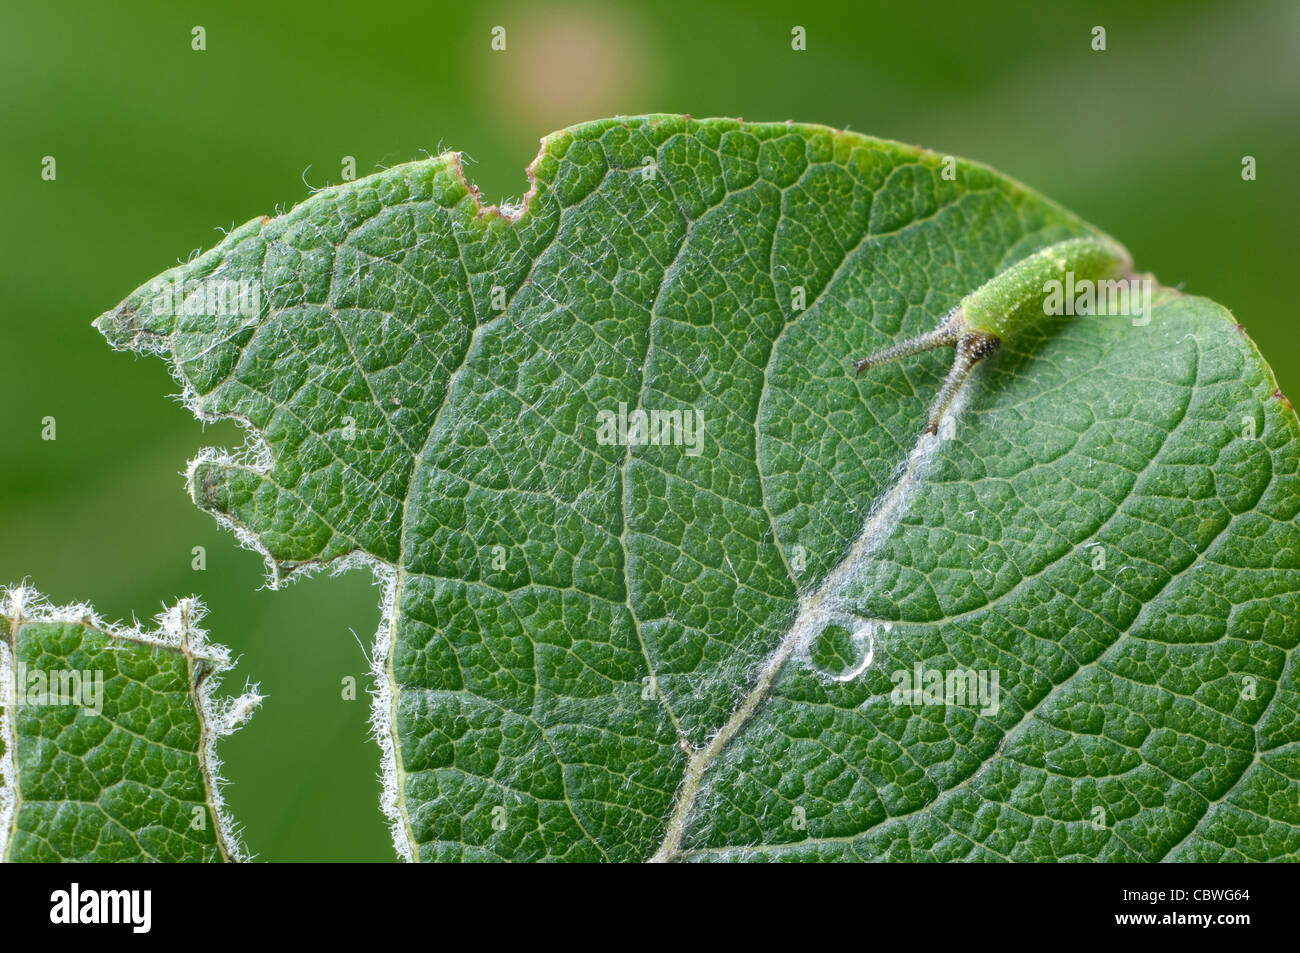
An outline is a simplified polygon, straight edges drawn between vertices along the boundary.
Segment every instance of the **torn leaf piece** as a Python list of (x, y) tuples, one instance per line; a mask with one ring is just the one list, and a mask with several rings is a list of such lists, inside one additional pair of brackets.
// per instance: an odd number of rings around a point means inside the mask
[(235, 861), (248, 859), (221, 798), (216, 740), (240, 726), (263, 699), (254, 686), (237, 699), (216, 697), (220, 676), (232, 666), (227, 648), (209, 643), (198, 623), (205, 611), (196, 599), (184, 599), (158, 616), (156, 630), (106, 624), (88, 605), (54, 606), (32, 588), (20, 586), (0, 591), (0, 851), (0, 860), (18, 862)]

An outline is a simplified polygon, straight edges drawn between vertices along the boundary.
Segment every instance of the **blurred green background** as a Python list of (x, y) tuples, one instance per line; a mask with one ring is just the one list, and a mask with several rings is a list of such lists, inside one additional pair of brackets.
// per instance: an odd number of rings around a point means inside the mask
[[(0, 583), (28, 579), (58, 602), (88, 599), (110, 618), (148, 617), (179, 596), (198, 592), (209, 605), (208, 629), (243, 657), (226, 689), (259, 679), (269, 701), (247, 728), (223, 742), (228, 803), (244, 825), (249, 848), (264, 860), (393, 860), (379, 807), (378, 750), (368, 734), (365, 656), (378, 620), (378, 593), (365, 573), (310, 578), (278, 593), (262, 590), (262, 563), (189, 503), (179, 473), (200, 446), (243, 443), (233, 424), (202, 429), (178, 403), (163, 363), (111, 352), (89, 323), (143, 281), (219, 238), (214, 230), (295, 205), (313, 188), (341, 181), (344, 156), (355, 157), (358, 175), (450, 147), (470, 155), (470, 174), (492, 201), (520, 195), (541, 134), (603, 115), (668, 112), (827, 123), (981, 160), (1031, 185), (1117, 236), (1162, 282), (1214, 298), (1234, 311), (1272, 364), (1284, 389), (1300, 397), (1291, 291), (1300, 182), (1300, 3), (1284, 2), (1010, 3), (719, 2), (399, 4), (133, 1), (129, 3), (8, 4), (0, 17), (0, 181), (4, 198), (0, 255)], [(1258, 180), (1242, 181), (1242, 156), (1256, 156)], [(791, 51), (793, 26), (807, 28), (807, 51)], [(1107, 51), (1092, 51), (1092, 27), (1106, 27)], [(506, 51), (490, 49), (492, 27), (506, 27)], [(360, 699), (342, 699), (342, 680), (357, 677)], [(193, 546), (206, 547), (206, 571), (191, 569)], [(206, 51), (190, 49), (194, 26), (206, 28)], [(57, 179), (42, 181), (42, 157), (55, 157)], [(56, 418), (57, 440), (40, 439), (45, 416)]]

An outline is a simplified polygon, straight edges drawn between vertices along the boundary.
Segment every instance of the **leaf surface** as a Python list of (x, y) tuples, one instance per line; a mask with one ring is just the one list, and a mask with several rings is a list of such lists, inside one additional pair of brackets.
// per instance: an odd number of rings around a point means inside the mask
[[(376, 724), (388, 781), (385, 802), (400, 855), (427, 860), (716, 858), (1193, 859), (1285, 857), (1300, 853), (1300, 703), (1294, 659), (1300, 586), (1296, 420), (1254, 347), (1219, 305), (1162, 288), (1145, 327), (1121, 316), (1046, 321), (1013, 339), (972, 379), (940, 437), (918, 436), (950, 355), (934, 353), (855, 379), (850, 360), (933, 325), (967, 293), (1039, 247), (1097, 230), (1022, 186), (978, 165), (825, 127), (656, 116), (591, 122), (544, 138), (522, 206), (484, 209), (453, 153), (319, 192), (284, 216), (245, 224), (211, 251), (143, 286), (96, 323), (114, 346), (163, 354), (200, 419), (239, 418), (250, 430), (246, 449), (202, 454), (188, 472), (192, 497), (266, 556), (275, 582), (318, 567), (369, 564), (389, 587), (378, 644)], [(940, 704), (897, 703), (904, 674), (972, 674), (996, 705), (939, 693)], [(221, 288), (248, 292), (249, 307), (222, 306)]]

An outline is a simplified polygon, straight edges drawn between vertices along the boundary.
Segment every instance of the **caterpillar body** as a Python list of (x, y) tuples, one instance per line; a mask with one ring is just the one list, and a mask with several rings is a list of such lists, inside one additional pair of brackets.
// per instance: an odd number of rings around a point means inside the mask
[(955, 347), (955, 359), (941, 388), (930, 407), (925, 433), (937, 434), (941, 418), (976, 365), (997, 350), (1005, 338), (1044, 318), (1047, 288), (1071, 275), (1074, 282), (1098, 282), (1132, 278), (1133, 261), (1125, 248), (1108, 238), (1097, 236), (1070, 239), (1047, 246), (1012, 265), (966, 296), (933, 330), (870, 355), (855, 363), (857, 373), (910, 355), (945, 346)]

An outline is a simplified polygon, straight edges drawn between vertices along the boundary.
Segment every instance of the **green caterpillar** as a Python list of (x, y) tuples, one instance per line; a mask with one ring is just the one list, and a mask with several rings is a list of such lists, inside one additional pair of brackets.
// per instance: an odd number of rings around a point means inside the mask
[(977, 363), (996, 351), (1005, 338), (1045, 317), (1049, 286), (1069, 280), (1073, 283), (1131, 280), (1133, 276), (1131, 255), (1121, 245), (1103, 236), (1069, 239), (1041, 249), (1006, 269), (964, 298), (934, 330), (879, 351), (855, 363), (857, 373), (902, 357), (945, 346), (956, 348), (955, 360), (931, 407), (925, 432), (937, 435), (940, 419)]

